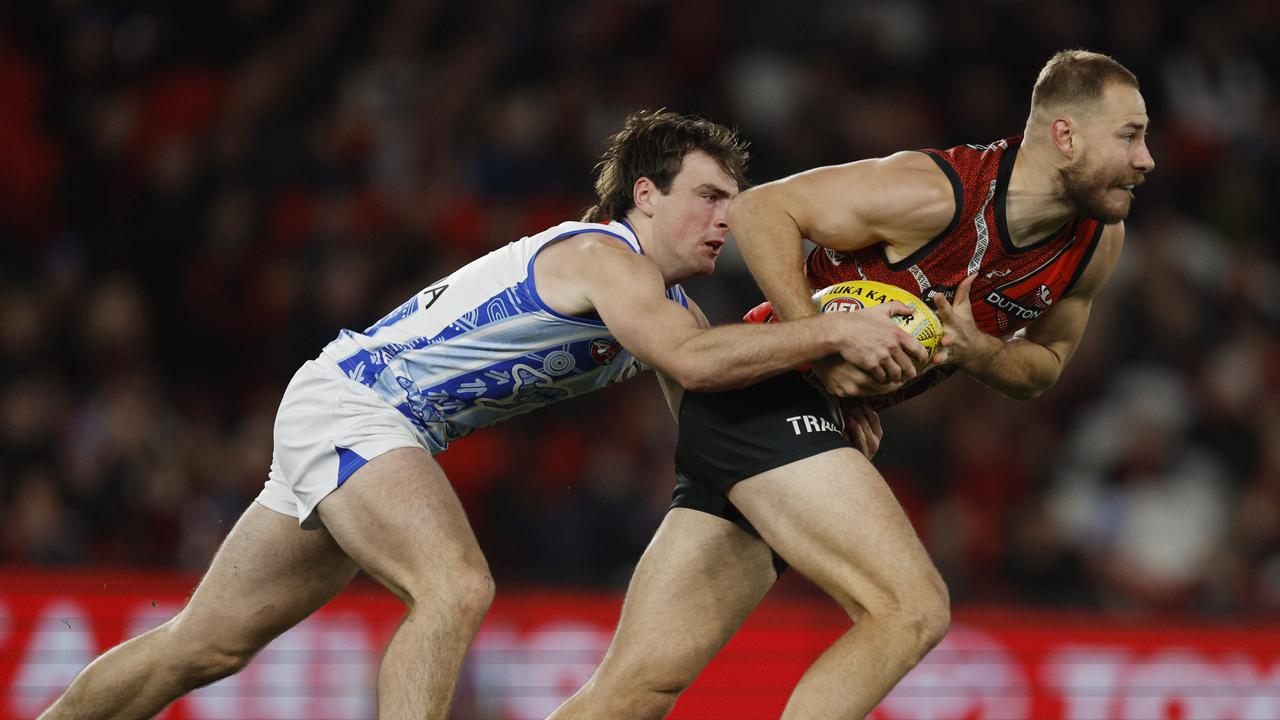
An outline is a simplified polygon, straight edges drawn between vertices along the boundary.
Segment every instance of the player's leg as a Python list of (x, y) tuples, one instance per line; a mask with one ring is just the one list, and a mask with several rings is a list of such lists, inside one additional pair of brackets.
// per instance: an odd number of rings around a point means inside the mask
[(949, 622), (949, 603), (946, 588), (891, 490), (866, 458), (848, 447), (811, 456), (748, 478), (731, 488), (729, 497), (768, 542), (789, 564), (819, 585), (848, 611), (857, 623), (816, 661), (799, 682), (784, 712), (783, 718), (864, 718), (890, 690), (945, 635)]
[(757, 537), (719, 516), (679, 507), (669, 511), (633, 573), (617, 629), (608, 652), (589, 682), (550, 716), (549, 720), (607, 718), (620, 719), (665, 718), (681, 693), (731, 637), (776, 579), (771, 550)]
[(493, 598), (495, 586), (462, 507), (440, 467), (424, 449), (399, 448), (373, 458), (319, 504), (319, 516), (343, 550), (367, 572), (403, 600), (410, 610), (387, 647), (378, 675), (379, 717), (385, 720), (400, 718), (445, 718), (462, 660)]
[(41, 718), (109, 718), (113, 720), (151, 717), (184, 693), (237, 672), (272, 639), (319, 608), (348, 582), (357, 569), (325, 530), (307, 531), (300, 528), (296, 519), (254, 504), (245, 512), (228, 535), (190, 601), (178, 615), (161, 626), (117, 646), (90, 664)]

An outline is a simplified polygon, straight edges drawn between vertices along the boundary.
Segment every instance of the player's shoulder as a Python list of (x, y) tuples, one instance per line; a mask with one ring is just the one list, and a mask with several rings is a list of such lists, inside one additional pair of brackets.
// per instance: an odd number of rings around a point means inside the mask
[[(867, 161), (866, 186), (879, 198), (878, 202), (867, 204), (868, 219), (878, 226), (897, 229), (913, 238), (919, 235), (926, 240), (953, 223), (961, 201), (960, 189), (931, 157), (920, 151), (904, 151)], [(882, 234), (889, 239), (901, 233), (886, 230)]]
[(928, 153), (911, 150), (897, 152), (887, 156), (866, 161), (872, 182), (878, 187), (896, 190), (900, 194), (909, 195), (922, 204), (940, 203), (949, 205), (954, 201), (955, 189), (951, 178)]
[(648, 259), (625, 239), (604, 229), (586, 229), (556, 243), (563, 250), (585, 258), (597, 261), (631, 263), (637, 261), (644, 261)]
[(926, 177), (944, 176), (935, 157), (929, 150), (903, 150), (875, 159), (882, 169)]
[(617, 282), (619, 278), (631, 277), (657, 268), (637, 247), (633, 247), (628, 240), (601, 227), (597, 228), (585, 228), (571, 236), (562, 238), (541, 253), (540, 263), (544, 263), (547, 268), (567, 277), (579, 277), (592, 283), (601, 282)]
[(635, 232), (627, 222), (608, 221), (567, 220), (526, 238), (539, 246), (548, 244), (565, 247), (575, 247), (584, 248), (602, 243), (606, 246), (614, 246), (634, 252), (639, 252), (639, 242)]
[(637, 254), (631, 244), (618, 235), (611, 233), (602, 227), (585, 229), (571, 238), (567, 238), (564, 242), (575, 243), (580, 247), (594, 251), (613, 251), (620, 250), (632, 254)]

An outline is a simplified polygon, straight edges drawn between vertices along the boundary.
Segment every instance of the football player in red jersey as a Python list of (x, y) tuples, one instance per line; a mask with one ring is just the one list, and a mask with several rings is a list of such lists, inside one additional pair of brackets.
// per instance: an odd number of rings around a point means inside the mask
[[(1112, 58), (1087, 51), (1065, 51), (1049, 60), (1036, 81), (1024, 135), (987, 145), (898, 154), (805, 172), (746, 191), (731, 206), (728, 223), (756, 279), (784, 322), (816, 314), (811, 291), (844, 280), (863, 278), (895, 284), (934, 301), (949, 339), (947, 365), (924, 376), (960, 369), (1013, 398), (1033, 398), (1055, 382), (1078, 345), (1094, 298), (1116, 265), (1134, 189), (1155, 166), (1145, 143), (1148, 118), (1136, 78)], [(925, 377), (905, 388), (830, 360), (816, 364), (812, 384), (796, 372), (726, 394), (686, 393), (681, 407), (675, 502), (635, 571), (613, 643), (595, 676), (552, 717), (661, 718), (772, 586), (783, 560), (811, 579), (847, 611), (856, 623), (809, 668), (789, 700), (783, 718), (863, 718), (946, 633), (950, 616), (948, 591), (893, 494), (867, 457), (840, 436), (832, 395), (900, 398), (929, 385)], [(861, 408), (853, 419), (860, 451), (873, 452), (881, 431), (873, 413)], [(802, 237), (819, 246), (805, 259)]]

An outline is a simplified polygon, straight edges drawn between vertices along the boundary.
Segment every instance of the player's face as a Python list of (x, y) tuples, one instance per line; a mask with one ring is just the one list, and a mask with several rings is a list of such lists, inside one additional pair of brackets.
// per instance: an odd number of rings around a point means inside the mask
[(1136, 88), (1113, 83), (1105, 91), (1098, 110), (1082, 124), (1083, 152), (1077, 162), (1063, 169), (1063, 178), (1066, 194), (1081, 214), (1096, 218), (1107, 224), (1115, 224), (1127, 218), (1133, 198), (1133, 190), (1145, 180), (1145, 175), (1154, 169), (1154, 161), (1146, 144), (1148, 118), (1144, 100)]
[(653, 223), (658, 234), (665, 238), (670, 255), (679, 262), (681, 277), (696, 277), (710, 274), (728, 233), (726, 218), (729, 203), (739, 193), (737, 184), (712, 157), (700, 151), (693, 151), (684, 156), (681, 168), (673, 180), (668, 193), (655, 196)]

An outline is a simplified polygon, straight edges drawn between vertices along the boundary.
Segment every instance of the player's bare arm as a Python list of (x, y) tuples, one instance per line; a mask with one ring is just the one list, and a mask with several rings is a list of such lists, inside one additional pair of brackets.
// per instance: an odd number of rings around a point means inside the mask
[[(661, 370), (655, 370), (655, 375), (674, 419), (678, 422), (680, 404), (685, 390), (682, 386)], [(694, 316), (699, 328), (705, 330), (710, 328), (710, 323), (701, 309), (693, 299), (686, 295), (689, 312)]]
[(820, 246), (845, 252), (883, 242), (892, 260), (906, 256), (944, 230), (953, 218), (956, 208), (953, 188), (942, 170), (923, 152), (902, 152), (886, 157), (814, 169), (750, 189), (736, 198), (728, 211), (728, 225), (759, 285), (781, 319), (793, 319), (817, 314), (803, 272), (804, 249), (802, 240), (806, 238)]
[(871, 314), (848, 313), (811, 318), (792, 327), (740, 324), (704, 329), (693, 312), (666, 298), (663, 278), (654, 263), (607, 236), (581, 235), (546, 249), (534, 268), (542, 300), (559, 312), (570, 314), (597, 312), (615, 338), (645, 364), (659, 370), (686, 389), (709, 391), (742, 387), (827, 355), (840, 353), (848, 359), (883, 369), (911, 362), (910, 357), (927, 357), (923, 347), (889, 320), (887, 311)]
[(1078, 347), (1086, 326), (1094, 298), (1106, 283), (1118, 262), (1124, 234), (1123, 222), (1105, 227), (1093, 257), (1071, 292), (1022, 332), (1007, 340), (983, 333), (974, 323), (968, 294), (973, 277), (968, 277), (957, 289), (955, 300), (949, 302), (938, 293), (934, 297), (946, 336), (950, 337), (949, 362), (988, 385), (1013, 398), (1032, 399), (1054, 384)]

